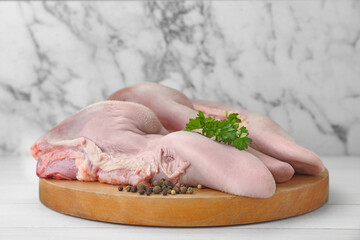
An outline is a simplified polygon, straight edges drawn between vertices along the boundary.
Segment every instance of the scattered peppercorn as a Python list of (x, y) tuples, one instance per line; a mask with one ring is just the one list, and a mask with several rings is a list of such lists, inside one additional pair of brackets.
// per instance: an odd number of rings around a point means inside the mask
[(131, 192), (135, 193), (136, 191), (137, 193), (137, 186), (133, 186), (131, 189)]
[(145, 187), (146, 187), (144, 183), (141, 183), (137, 185), (138, 190), (140, 191), (141, 189), (145, 189)]
[(153, 192), (156, 194), (159, 194), (161, 191), (161, 187), (160, 186), (156, 186), (153, 188)]
[(186, 194), (187, 190), (188, 189), (184, 186), (180, 187), (180, 193), (182, 194)]
[(194, 191), (192, 187), (188, 187), (190, 188), (187, 188), (187, 192), (185, 193), (189, 194), (193, 194)]
[(147, 187), (146, 186), (146, 191), (145, 189), (146, 193), (147, 196), (151, 195), (152, 191), (152, 189)]
[(164, 189), (162, 192), (163, 195), (166, 196), (168, 192), (168, 189)]
[[(138, 184), (137, 186), (127, 185), (125, 188), (126, 191), (136, 193), (134, 192), (139, 192), (140, 195), (144, 195), (146, 193), (147, 196), (151, 195), (152, 191), (156, 194), (162, 193), (165, 197), (168, 194), (174, 195), (179, 194), (191, 194), (195, 193), (193, 187), (188, 187), (184, 184), (176, 184), (173, 188), (170, 180), (166, 180), (163, 178), (160, 180), (155, 180), (153, 183), (153, 187), (148, 186), (143, 183)], [(123, 191), (124, 187), (124, 186), (119, 185), (118, 188), (119, 191)], [(200, 184), (198, 184), (196, 188), (201, 189), (204, 187)]]
[(156, 180), (153, 182), (153, 186), (160, 186), (160, 188), (162, 184), (160, 180)]
[(163, 184), (166, 186), (171, 186), (172, 184), (170, 180), (165, 180)]

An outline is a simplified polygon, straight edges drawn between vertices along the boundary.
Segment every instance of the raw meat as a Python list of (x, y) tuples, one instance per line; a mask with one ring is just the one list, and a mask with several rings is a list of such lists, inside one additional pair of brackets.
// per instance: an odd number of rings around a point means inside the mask
[(226, 111), (230, 113), (236, 112), (248, 119), (247, 129), (248, 129), (254, 142), (251, 146), (255, 149), (265, 154), (285, 162), (291, 164), (298, 173), (307, 174), (318, 174), (324, 170), (324, 166), (319, 157), (313, 152), (298, 145), (292, 137), (283, 129), (279, 125), (269, 118), (263, 115), (239, 109), (219, 103), (215, 102), (200, 100), (192, 100), (195, 109), (202, 111), (207, 114), (211, 115), (215, 114), (216, 117), (225, 118)]
[(226, 111), (230, 113), (237, 112), (243, 123), (249, 130), (253, 143), (248, 151), (262, 160), (270, 170), (277, 182), (283, 182), (288, 180), (294, 175), (294, 168), (298, 173), (311, 174), (317, 174), (324, 170), (324, 165), (318, 156), (314, 153), (296, 144), (294, 140), (288, 133), (272, 120), (264, 115), (253, 113), (215, 102), (196, 100), (189, 100), (186, 96), (175, 90), (155, 83), (140, 83), (120, 90), (112, 94), (108, 99), (113, 100), (119, 100), (136, 102), (145, 105), (155, 112), (162, 124), (170, 131), (178, 131), (184, 128), (189, 118), (194, 118), (199, 110), (218, 119), (224, 119)]
[[(116, 184), (125, 183), (137, 184), (136, 183), (152, 176), (158, 167), (151, 161), (143, 160), (154, 156), (147, 156), (148, 152), (143, 150), (150, 138), (160, 136), (167, 133), (152, 111), (145, 107), (136, 103), (108, 102), (102, 102), (90, 106), (60, 123), (39, 139), (31, 148), (34, 157), (38, 160), (37, 173), (39, 177), (50, 177), (63, 179), (75, 179), (87, 181), (98, 181)], [(118, 176), (113, 175), (115, 172), (119, 172)]]
[(91, 105), (60, 123), (39, 139), (31, 148), (34, 157), (38, 160), (37, 173), (39, 177), (51, 177), (59, 179), (76, 179), (84, 181), (98, 181), (113, 184), (130, 184), (135, 185), (141, 182), (153, 180), (162, 177), (166, 177), (175, 183), (179, 181), (186, 184), (202, 184), (211, 188), (238, 195), (262, 198), (270, 197), (275, 192), (275, 182), (271, 174), (264, 164), (254, 155), (214, 141), (196, 133), (182, 131), (170, 133), (164, 128), (157, 117), (149, 108), (136, 103), (117, 101), (107, 101)]
[(133, 85), (122, 89), (114, 93), (107, 98), (107, 100), (129, 101), (138, 103), (148, 107), (155, 113), (165, 128), (169, 131), (178, 131), (184, 128), (185, 124), (189, 121), (189, 117), (196, 117), (197, 113), (194, 111), (192, 102), (182, 93), (174, 89), (159, 84), (146, 82)]

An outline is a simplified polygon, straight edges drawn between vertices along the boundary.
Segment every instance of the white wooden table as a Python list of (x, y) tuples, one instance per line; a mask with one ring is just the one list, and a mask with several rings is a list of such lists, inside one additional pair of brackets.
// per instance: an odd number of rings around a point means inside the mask
[(0, 159), (0, 240), (17, 239), (48, 239), (115, 239), (205, 239), (271, 239), (282, 240), (297, 239), (360, 240), (360, 157), (323, 157), (324, 162), (330, 173), (330, 195), (328, 203), (319, 209), (307, 214), (286, 219), (263, 223), (222, 227), (192, 228), (173, 228), (145, 227), (115, 224), (87, 220), (65, 215), (54, 211), (42, 205), (38, 197), (38, 179), (35, 173), (35, 160), (30, 157), (9, 157)]

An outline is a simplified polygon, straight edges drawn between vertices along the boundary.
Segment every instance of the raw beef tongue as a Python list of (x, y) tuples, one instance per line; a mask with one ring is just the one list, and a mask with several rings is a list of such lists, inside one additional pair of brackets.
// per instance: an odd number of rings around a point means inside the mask
[(276, 187), (274, 179), (265, 165), (255, 156), (245, 151), (240, 151), (231, 146), (219, 143), (201, 135), (193, 132), (178, 131), (159, 138), (160, 143), (165, 145), (169, 148), (180, 158), (191, 163), (185, 173), (180, 177), (180, 181), (192, 185), (201, 184), (208, 187), (233, 194), (237, 195), (261, 198), (267, 198), (274, 194)]
[(31, 150), (34, 157), (38, 160), (37, 169), (38, 176), (68, 179), (76, 179), (86, 181), (98, 181), (116, 184), (125, 183), (137, 184), (137, 182), (150, 178), (157, 173), (157, 168), (152, 151), (146, 151), (146, 147), (150, 139), (159, 137), (167, 133), (153, 112), (144, 106), (134, 103), (126, 102), (112, 102), (108, 101), (95, 104), (88, 107), (76, 114), (68, 118), (56, 126), (43, 136), (32, 146)]
[(98, 181), (113, 184), (135, 184), (157, 178), (160, 174), (175, 182), (181, 181), (186, 184), (201, 184), (222, 191), (238, 195), (263, 198), (269, 197), (275, 193), (275, 183), (271, 174), (262, 162), (256, 156), (244, 151), (239, 151), (232, 147), (214, 141), (196, 133), (186, 132), (175, 132), (169, 134), (152, 111), (143, 105), (129, 102), (115, 101), (107, 101), (91, 105), (60, 123), (39, 139), (31, 148), (33, 155), (38, 160), (37, 171), (38, 177), (50, 177), (60, 179), (76, 179), (84, 181)]
[(324, 165), (318, 156), (314, 153), (298, 145), (288, 133), (272, 120), (264, 115), (253, 113), (215, 102), (198, 100), (190, 100), (183, 94), (176, 90), (154, 83), (140, 83), (120, 90), (112, 94), (108, 99), (115, 100), (136, 102), (145, 105), (155, 112), (162, 124), (170, 131), (178, 131), (184, 129), (186, 124), (190, 118), (195, 118), (199, 109), (209, 116), (212, 116), (218, 119), (225, 119), (225, 111), (232, 112), (237, 112), (249, 130), (250, 136), (253, 139), (253, 143), (248, 151), (263, 161), (273, 175), (277, 182), (283, 182), (288, 180), (294, 175), (294, 168), (298, 173), (311, 174), (317, 174), (324, 170)]
[(153, 111), (167, 130), (172, 131), (177, 131), (182, 130), (189, 119), (189, 116), (196, 117), (197, 113), (194, 111), (192, 103), (184, 94), (176, 90), (159, 84), (146, 82), (133, 85), (122, 89), (114, 93), (107, 98), (107, 100), (129, 101), (138, 103), (148, 107)]
[(275, 122), (269, 118), (261, 114), (253, 113), (223, 104), (220, 103), (202, 100), (192, 100), (195, 109), (202, 111), (205, 113), (215, 113), (218, 117), (225, 116), (226, 112), (233, 113), (238, 113), (241, 115), (247, 116), (248, 121), (247, 128), (249, 130), (250, 136), (253, 140), (252, 148), (257, 150), (272, 157), (288, 163), (299, 173), (308, 174), (317, 174), (323, 171), (325, 167), (319, 157), (313, 152), (298, 145), (290, 135)]

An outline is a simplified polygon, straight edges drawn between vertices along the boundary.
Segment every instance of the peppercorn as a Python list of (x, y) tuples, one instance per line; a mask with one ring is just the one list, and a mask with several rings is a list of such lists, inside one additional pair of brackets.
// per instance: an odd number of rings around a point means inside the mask
[(180, 190), (181, 194), (186, 194), (187, 190), (188, 189), (184, 186), (180, 187)]
[(202, 189), (204, 187), (200, 184), (198, 184), (197, 187), (198, 189)]
[(168, 192), (168, 189), (164, 189), (162, 192), (163, 195), (166, 196)]
[(131, 192), (135, 193), (136, 191), (137, 193), (137, 186), (133, 186), (131, 189)]
[(176, 194), (179, 194), (180, 193), (180, 189), (178, 187), (174, 187), (173, 190), (175, 190)]
[(160, 186), (161, 188), (162, 184), (160, 180), (156, 180), (153, 182), (153, 186)]
[(172, 191), (171, 189), (171, 194), (174, 195), (178, 193), (173, 189)]
[(167, 193), (170, 194), (171, 194), (172, 189), (170, 188), (168, 188)]
[(188, 188), (186, 193), (189, 194), (193, 194), (194, 191), (192, 187), (190, 187)]
[(118, 189), (119, 191), (123, 191), (123, 186), (119, 186)]
[(171, 186), (172, 184), (170, 180), (165, 180), (163, 184), (166, 186)]
[(145, 188), (141, 188), (139, 191), (140, 196), (141, 195), (144, 195), (145, 191)]
[(156, 186), (153, 188), (153, 192), (156, 194), (159, 194), (161, 191), (161, 187), (160, 186)]
[(127, 185), (126, 187), (126, 191), (129, 192), (131, 191), (131, 185)]
[(140, 191), (141, 189), (145, 189), (145, 184), (143, 183), (141, 183), (137, 185), (138, 190)]
[(152, 191), (152, 189), (147, 187), (146, 186), (146, 191), (145, 189), (146, 193), (147, 196), (151, 195)]

